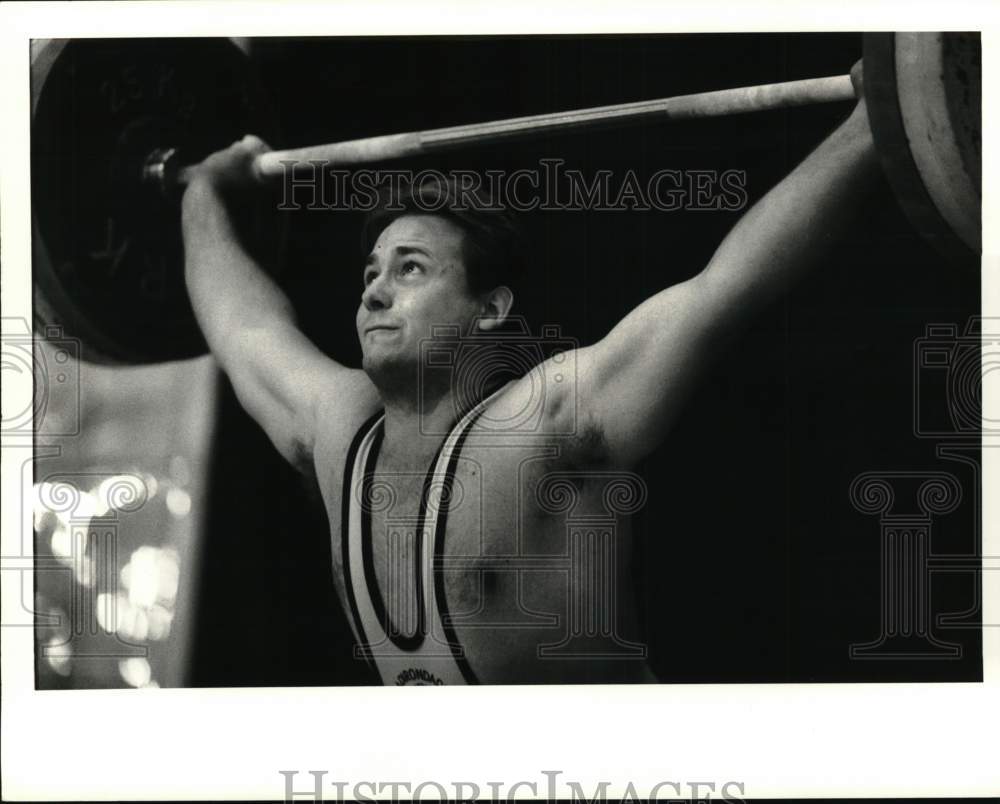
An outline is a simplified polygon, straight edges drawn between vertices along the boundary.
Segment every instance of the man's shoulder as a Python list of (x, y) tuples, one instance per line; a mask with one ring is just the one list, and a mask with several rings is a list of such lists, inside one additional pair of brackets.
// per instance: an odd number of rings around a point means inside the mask
[(477, 418), (473, 431), (478, 434), (491, 433), (502, 435), (556, 436), (570, 434), (576, 430), (578, 408), (575, 355), (563, 352), (558, 363), (552, 358), (535, 365), (521, 376), (508, 382), (483, 403), (481, 415)]
[(596, 468), (607, 469), (609, 459), (606, 439), (601, 429), (576, 403), (575, 394), (571, 388), (554, 392), (544, 387), (540, 376), (530, 374), (509, 383), (483, 404), (481, 412), (468, 432), (467, 449), (484, 448), (496, 458), (503, 456), (519, 461), (528, 454), (541, 461), (548, 469), (570, 466), (580, 469)]

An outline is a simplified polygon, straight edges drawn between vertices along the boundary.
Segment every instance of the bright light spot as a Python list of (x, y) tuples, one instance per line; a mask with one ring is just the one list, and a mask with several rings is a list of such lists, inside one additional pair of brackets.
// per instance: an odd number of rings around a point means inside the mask
[(62, 641), (57, 637), (51, 637), (48, 643), (50, 651), (46, 657), (47, 662), (56, 673), (65, 677), (70, 675), (72, 671), (72, 650), (70, 646)]
[(152, 689), (156, 689), (160, 688), (159, 682), (152, 680), (147, 683), (143, 685), (142, 684), (143, 688)]
[(64, 512), (56, 512), (57, 516), (65, 521), (86, 519), (90, 519), (96, 516), (101, 516), (107, 512), (107, 507), (105, 503), (92, 493), (81, 490), (76, 506), (72, 509)]
[(125, 602), (125, 616), (121, 617), (119, 623), (118, 633), (124, 637), (132, 639), (140, 642), (146, 641), (149, 633), (149, 619), (145, 610), (137, 607), (129, 606), (127, 600)]
[(63, 644), (69, 642), (71, 634), (68, 625), (68, 617), (65, 611), (58, 607), (50, 605), (46, 602), (43, 596), (38, 595), (39, 614), (38, 625), (36, 631), (36, 635), (40, 643), (47, 639), (50, 644), (54, 639), (56, 644)]
[(117, 598), (117, 621), (116, 630), (119, 635), (128, 638), (144, 640), (147, 629), (147, 622), (142, 610), (131, 605), (127, 597), (119, 594)]
[(77, 522), (105, 514), (108, 509), (101, 499), (87, 491), (81, 491), (68, 482), (52, 483), (44, 481), (35, 485), (34, 513), (37, 519), (46, 512), (51, 512), (63, 523)]
[(122, 678), (130, 685), (134, 687), (142, 687), (150, 683), (151, 679), (151, 669), (149, 663), (145, 658), (137, 657), (131, 658), (119, 661), (118, 666), (119, 672)]
[(88, 555), (82, 555), (78, 561), (74, 561), (73, 565), (74, 575), (78, 583), (83, 586), (88, 588), (93, 586), (95, 572), (96, 562), (92, 556)]
[(161, 553), (159, 564), (158, 593), (158, 599), (167, 603), (172, 603), (175, 599), (178, 591), (180, 567), (176, 551), (164, 549)]
[(134, 605), (148, 607), (155, 603), (157, 590), (157, 547), (143, 546), (133, 552), (128, 563), (122, 570), (122, 582), (129, 591), (128, 600)]
[(153, 499), (158, 492), (158, 480), (153, 474), (144, 474), (143, 478), (146, 485), (147, 495), (147, 499)]
[(98, 594), (96, 614), (99, 625), (108, 633), (115, 633), (126, 638), (142, 642), (146, 640), (150, 629), (149, 618), (144, 610), (131, 604), (125, 595), (119, 593), (114, 596), (107, 594)]
[(50, 540), (51, 549), (55, 557), (62, 559), (72, 559), (73, 553), (73, 542), (71, 530), (62, 521), (58, 522), (53, 530)]
[(33, 525), (36, 533), (41, 533), (45, 528), (49, 520), (55, 519), (51, 512), (45, 509), (40, 506), (36, 505), (33, 510)]
[(158, 549), (150, 546), (143, 546), (133, 552), (127, 565), (122, 569), (122, 579), (129, 592), (129, 602), (136, 606), (150, 607), (156, 602), (158, 589)]
[(146, 545), (135, 550), (120, 574), (122, 584), (129, 592), (129, 600), (134, 605), (149, 609), (159, 601), (171, 604), (176, 597), (179, 581), (179, 561), (176, 551)]
[(116, 625), (115, 620), (117, 620), (115, 605), (114, 603), (115, 597), (106, 593), (101, 593), (97, 595), (95, 606), (95, 613), (99, 625), (105, 632), (114, 633), (116, 629)]
[(165, 607), (159, 605), (155, 605), (147, 612), (148, 624), (148, 639), (152, 641), (158, 641), (166, 639), (169, 635), (173, 617), (173, 613)]
[(178, 518), (188, 515), (191, 509), (191, 498), (189, 494), (181, 488), (170, 488), (166, 495), (166, 505), (171, 514)]

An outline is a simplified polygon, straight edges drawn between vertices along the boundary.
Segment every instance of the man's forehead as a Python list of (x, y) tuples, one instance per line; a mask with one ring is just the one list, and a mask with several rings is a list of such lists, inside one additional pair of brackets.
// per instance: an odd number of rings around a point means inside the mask
[(461, 246), (462, 232), (456, 225), (441, 217), (429, 215), (405, 215), (394, 220), (381, 232), (372, 249), (371, 255), (404, 249), (422, 251), (436, 257), (449, 257), (458, 256)]

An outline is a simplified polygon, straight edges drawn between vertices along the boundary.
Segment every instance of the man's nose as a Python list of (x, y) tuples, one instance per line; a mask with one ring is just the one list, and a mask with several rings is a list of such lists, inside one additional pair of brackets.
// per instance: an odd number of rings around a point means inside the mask
[(374, 310), (387, 308), (391, 306), (391, 291), (388, 285), (384, 273), (374, 278), (365, 288), (362, 295), (362, 302), (368, 310)]

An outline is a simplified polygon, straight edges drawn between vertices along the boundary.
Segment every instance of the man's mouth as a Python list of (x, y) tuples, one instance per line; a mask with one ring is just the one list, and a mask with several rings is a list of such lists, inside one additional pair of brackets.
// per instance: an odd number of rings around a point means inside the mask
[(369, 327), (365, 329), (366, 334), (377, 331), (393, 331), (399, 329), (399, 326), (381, 325), (374, 325)]

